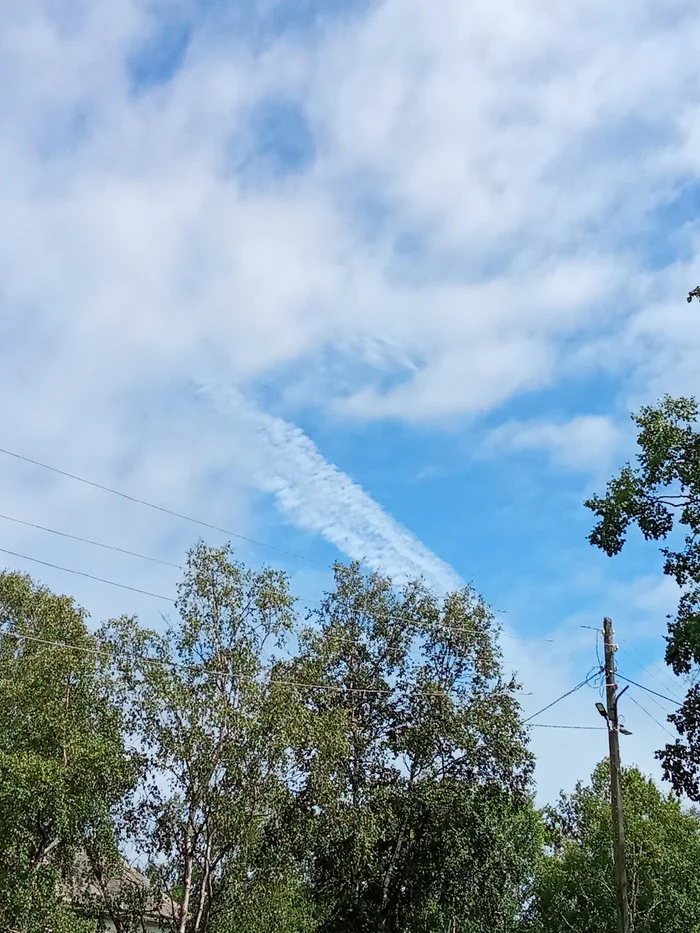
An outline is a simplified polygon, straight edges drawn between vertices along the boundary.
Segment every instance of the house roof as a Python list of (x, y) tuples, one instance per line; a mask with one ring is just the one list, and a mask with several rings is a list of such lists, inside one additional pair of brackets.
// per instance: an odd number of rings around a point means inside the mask
[(83, 854), (77, 858), (80, 864), (82, 879), (79, 892), (80, 896), (101, 901), (109, 900), (123, 908), (128, 907), (129, 895), (139, 895), (144, 898), (144, 905), (147, 918), (157, 920), (171, 920), (176, 918), (176, 906), (168, 896), (150, 895), (151, 883), (147, 877), (135, 868), (124, 861), (116, 873), (105, 881), (99, 881), (91, 870), (86, 856)]

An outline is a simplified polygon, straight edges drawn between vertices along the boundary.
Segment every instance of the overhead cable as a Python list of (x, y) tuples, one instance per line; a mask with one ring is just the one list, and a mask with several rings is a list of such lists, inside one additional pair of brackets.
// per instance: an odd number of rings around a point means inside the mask
[(551, 708), (589, 683), (594, 677), (600, 675), (600, 670), (597, 669), (590, 673), (586, 678), (571, 689), (554, 700), (527, 718), (522, 722), (527, 723), (542, 713)]

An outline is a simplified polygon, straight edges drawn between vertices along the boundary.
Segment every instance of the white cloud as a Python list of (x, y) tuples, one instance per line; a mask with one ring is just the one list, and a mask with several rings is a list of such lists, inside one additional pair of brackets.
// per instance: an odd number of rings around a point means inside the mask
[[(421, 4), (386, 1), (349, 35), (338, 35), (320, 70), (330, 77), (312, 94), (313, 114), (329, 140), (329, 163), (340, 179), (362, 177), (377, 188), (391, 219), (393, 233), (420, 231), (439, 275), (446, 268), (459, 283), (449, 295), (433, 281), (419, 292), (418, 311), (406, 295), (393, 309), (392, 322), (380, 322), (420, 360), (419, 372), (388, 392), (365, 386), (348, 403), (349, 410), (364, 417), (424, 418), (491, 407), (519, 392), (554, 381), (569, 352), (559, 339), (570, 334), (585, 338), (588, 327), (621, 330), (634, 297), (618, 290), (637, 277), (639, 267), (625, 240), (647, 222), (650, 210), (674, 195), (681, 177), (679, 141), (696, 107), (677, 68), (676, 41), (688, 47), (698, 44), (698, 19), (689, 4), (678, 4), (663, 17), (648, 4), (624, 4), (624, 13), (601, 3), (567, 5), (566, 9), (545, 12), (541, 4), (441, 2), (439, 16)], [(547, 286), (552, 258), (560, 274), (556, 291)], [(567, 262), (579, 263), (579, 274), (568, 275)]]
[[(376, 380), (363, 371), (340, 391), (339, 408), (357, 416), (422, 419), (486, 410), (518, 394), (555, 381), (597, 329), (625, 333), (632, 299), (622, 290), (644, 270), (625, 244), (656, 206), (670, 198), (698, 160), (692, 49), (699, 45), (700, 16), (692, 4), (680, 1), (662, 15), (653, 3), (575, 3), (555, 12), (535, 0), (468, 4), (444, 0), (428, 14), (424, 3), (387, 0), (313, 40), (271, 42), (261, 55), (198, 33), (182, 68), (166, 86), (132, 95), (124, 62), (153, 29), (152, 7), (138, 0), (73, 5), (69, 23), (56, 21), (53, 5), (35, 0), (15, 9), (3, 32), (0, 171), (13, 180), (0, 221), (0, 267), (7, 318), (33, 316), (32, 331), (4, 341), (6, 355), (30, 351), (66, 387), (63, 412), (69, 422), (98, 377), (105, 381), (105, 395), (123, 395), (125, 382), (223, 366), (235, 383), (273, 374), (330, 346), (353, 361), (370, 344), (394, 348), (375, 361)], [(286, 95), (305, 108), (317, 145), (318, 161), (300, 176), (252, 190), (236, 170), (238, 157), (254, 159), (245, 130), (247, 114), (268, 92)], [(421, 245), (417, 259), (401, 253), (402, 237), (416, 235)], [(358, 218), (360, 199), (376, 204), (376, 221)], [(631, 346), (627, 362), (640, 365), (639, 342)], [(403, 381), (388, 390), (379, 385), (388, 373)]]
[(282, 419), (259, 411), (246, 404), (236, 392), (212, 387), (203, 390), (228, 418), (248, 432), (254, 454), (250, 464), (250, 481), (259, 488), (272, 494), (282, 515), (297, 526), (321, 535), (346, 555), (390, 576), (397, 584), (422, 576), (428, 585), (441, 592), (461, 586), (462, 582), (454, 571), (390, 516), (351, 478), (323, 458), (311, 440), (298, 428)]
[[(700, 19), (697, 4), (591, 0), (555, 5), (535, 1), (382, 0), (351, 21), (308, 37), (269, 39), (260, 53), (211, 29), (197, 32), (183, 67), (163, 86), (133, 94), (125, 61), (154, 31), (154, 6), (144, 0), (62, 3), (28, 0), (9, 5), (0, 36), (0, 175), (4, 179), (0, 234), (0, 429), (6, 445), (255, 536), (249, 492), (254, 470), (288, 519), (391, 572), (426, 572), (433, 581), (451, 581), (450, 571), (287, 423), (251, 409), (231, 417), (227, 432), (199, 406), (188, 383), (195, 378), (218, 379), (243, 395), (255, 381), (306, 368), (302, 394), (282, 397), (362, 418), (390, 417), (412, 421), (483, 412), (571, 373), (605, 368), (643, 392), (697, 385), (698, 316), (682, 299), (700, 277), (693, 226), (678, 235), (689, 257), (659, 274), (653, 247), (637, 250), (640, 230), (654, 238), (654, 210), (672, 200), (700, 167), (700, 120), (696, 98)], [(193, 535), (66, 485), (38, 480), (6, 464), (0, 470), (15, 514), (95, 537), (96, 520), (108, 540), (177, 555)], [(247, 123), (251, 110), (270, 93), (302, 107), (316, 143), (316, 162), (300, 174), (251, 183), (238, 168), (255, 159)], [(615, 444), (615, 427), (604, 418), (581, 417), (564, 424), (533, 422), (512, 426), (511, 446), (546, 448), (559, 463), (585, 467)], [(49, 559), (56, 554), (36, 537), (3, 533), (3, 541)], [(63, 561), (110, 576), (109, 569), (75, 547)], [(325, 351), (341, 360), (342, 380), (314, 365)], [(161, 580), (123, 564), (124, 578), (160, 589)], [(97, 612), (134, 606), (112, 601), (85, 589)]]
[(622, 439), (620, 430), (609, 417), (588, 415), (577, 417), (565, 422), (532, 421), (528, 422), (509, 422), (500, 426), (488, 435), (485, 445), (485, 451), (492, 455), (509, 451), (541, 450), (547, 452), (555, 464), (568, 468), (583, 470), (606, 471), (614, 457), (619, 452)]

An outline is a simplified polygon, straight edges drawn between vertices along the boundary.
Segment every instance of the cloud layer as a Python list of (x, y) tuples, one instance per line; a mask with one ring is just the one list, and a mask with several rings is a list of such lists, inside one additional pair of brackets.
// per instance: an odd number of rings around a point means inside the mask
[[(633, 248), (640, 229), (653, 237), (656, 212), (678, 197), (696, 173), (700, 152), (693, 50), (700, 44), (700, 17), (692, 4), (622, 3), (574, 3), (556, 12), (533, 0), (470, 4), (441, 0), (438, 9), (386, 0), (343, 22), (305, 35), (268, 35), (256, 46), (235, 40), (184, 3), (192, 32), (180, 67), (137, 84), (132, 62), (167, 39), (164, 23), (175, 7), (138, 2), (59, 5), (37, 0), (13, 8), (2, 38), (3, 124), (0, 168), (6, 181), (0, 252), (4, 306), (3, 348), (11, 366), (36, 363), (35, 395), (60, 384), (66, 421), (99, 381), (107, 404), (137, 379), (157, 379), (197, 367), (223, 366), (238, 386), (280, 374), (293, 363), (315, 360), (330, 347), (346, 360), (346, 380), (316, 401), (363, 418), (425, 419), (482, 411), (604, 360), (665, 373), (687, 351), (661, 322), (670, 295), (694, 281), (694, 238), (689, 230), (685, 243), (690, 261), (649, 281), (652, 256)], [(698, 328), (684, 319), (693, 342)]]
[[(699, 10), (691, 0), (545, 3), (540, 0), (388, 0), (348, 4), (341, 16), (311, 2), (295, 17), (288, 2), (212, 4), (189, 0), (27, 0), (8, 4), (0, 37), (0, 173), (4, 201), (0, 217), (0, 430), (4, 445), (261, 538), (252, 488), (273, 498), (285, 520), (398, 577), (421, 572), (437, 587), (454, 584), (458, 576), (373, 501), (292, 423), (301, 410), (342, 430), (389, 420), (408, 430), (463, 426), (488, 413), (493, 451), (546, 449), (560, 467), (587, 469), (618, 444), (617, 412), (663, 391), (696, 391), (700, 326), (682, 298), (700, 279), (697, 214), (700, 145)], [(174, 557), (188, 542), (183, 531), (0, 461), (0, 475), (17, 516), (99, 536)], [(544, 391), (587, 398), (575, 413), (562, 403), (555, 414), (510, 409)], [(199, 382), (228, 386), (236, 401), (222, 420), (195, 389)], [(38, 556), (56, 556), (36, 538), (8, 533), (4, 544), (27, 544)], [(129, 569), (128, 579), (156, 590), (173, 584)], [(100, 613), (123, 608), (89, 591)], [(69, 550), (77, 565), (94, 570), (86, 551)], [(587, 404), (604, 380), (604, 403)]]

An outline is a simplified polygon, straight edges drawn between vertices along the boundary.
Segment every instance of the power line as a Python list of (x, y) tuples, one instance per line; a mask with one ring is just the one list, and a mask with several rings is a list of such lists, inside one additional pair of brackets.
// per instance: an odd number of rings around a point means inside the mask
[(102, 484), (6, 449), (0, 448), (0, 453), (16, 459), (36, 466), (116, 496), (131, 502), (171, 516), (224, 534), (292, 557), (326, 567), (329, 566), (323, 562), (241, 534), (208, 522), (128, 494)]
[[(0, 547), (0, 553), (8, 554), (23, 560), (29, 561), (64, 572), (76, 575), (98, 582), (162, 600), (175, 604), (175, 600), (163, 595), (110, 580), (82, 571), (72, 568), (68, 568), (43, 560), (6, 549)], [(127, 550), (96, 542), (58, 531), (54, 533), (78, 540), (97, 546), (119, 551), (126, 554), (162, 563), (156, 559)], [(454, 626), (442, 621), (436, 621), (436, 625), (454, 634), (472, 634), (469, 630)], [(29, 525), (38, 529), (48, 531), (54, 531), (43, 526), (10, 518), (9, 520)], [(400, 621), (413, 622), (408, 617), (389, 613), (390, 617)], [(505, 665), (516, 663), (502, 659), (500, 663)], [(293, 633), (298, 637), (301, 633), (295, 630)], [(6, 517), (0, 514), (0, 519)], [(346, 640), (351, 640), (349, 635)]]
[(675, 700), (656, 692), (645, 686), (632, 680), (617, 672), (617, 676), (628, 683), (641, 689), (652, 695), (656, 696), (669, 702), (677, 706), (683, 706), (682, 702)]
[[(4, 520), (22, 525), (97, 547), (121, 553), (151, 562), (182, 570), (182, 566), (165, 561), (158, 558), (102, 542), (98, 542), (87, 538), (20, 519), (0, 514), (0, 520)], [(47, 565), (59, 570), (79, 575), (114, 586), (123, 587), (124, 585), (97, 577), (85, 572), (65, 568), (28, 556), (16, 555), (28, 560)], [(472, 634), (469, 630), (438, 620), (433, 624), (454, 634)], [(415, 621), (407, 616), (399, 615), (395, 613), (387, 613), (391, 618), (409, 623)], [(142, 590), (134, 590), (147, 595), (151, 595), (161, 599), (169, 598)], [(509, 661), (503, 659), (500, 663), (514, 665), (519, 662)], [(130, 589), (136, 589), (131, 587), (124, 587)], [(10, 554), (14, 552), (4, 551)]]
[(606, 730), (606, 727), (589, 726), (579, 725), (542, 724), (540, 723), (530, 723), (530, 728), (566, 729), (564, 730), (576, 730), (597, 731)]
[(55, 529), (10, 516), (0, 514), (0, 520), (3, 520), (35, 529), (97, 547), (117, 552), (151, 562), (181, 570), (183, 569), (182, 565), (175, 564), (152, 556), (146, 555), (113, 545), (96, 541)]
[(551, 708), (586, 685), (591, 680), (601, 672), (598, 670), (593, 671), (585, 679), (574, 687), (545, 706), (524, 720), (523, 723), (527, 723), (543, 712)]
[[(439, 620), (431, 620), (431, 624), (444, 629), (454, 634), (473, 635), (472, 631), (458, 626), (454, 626), (446, 622)], [(390, 612), (384, 616), (398, 621), (402, 621), (413, 624), (416, 620), (409, 617)], [(322, 633), (319, 629), (308, 628), (298, 632), (293, 633), (298, 636), (305, 634), (309, 630), (316, 638)], [(515, 666), (523, 662), (500, 658), (496, 659), (502, 665), (508, 665)], [(357, 644), (351, 635), (344, 635), (339, 638), (339, 642), (348, 642), (352, 644)], [(355, 609), (354, 612), (361, 614), (367, 610), (361, 609)], [(312, 617), (313, 613), (307, 608), (307, 617)], [(338, 636), (334, 634), (334, 639)]]
[[(18, 553), (1, 547), (0, 552), (62, 571), (87, 578), (92, 580), (171, 602), (175, 604), (175, 600), (162, 595), (102, 578), (86, 572), (71, 568), (66, 568), (47, 561)], [(180, 565), (169, 564), (152, 557), (128, 550), (96, 542), (73, 535), (17, 519), (9, 518), (9, 520), (28, 525), (37, 529), (51, 532), (89, 544), (121, 552), (133, 556), (183, 569)], [(474, 634), (467, 629), (455, 626), (438, 620), (434, 624), (454, 634)], [(390, 617), (400, 621), (411, 622), (415, 621), (406, 616), (388, 613)], [(502, 660), (501, 664), (511, 664), (516, 662)], [(0, 515), (0, 520), (7, 517)]]
[[(301, 681), (283, 678), (271, 678), (268, 682), (268, 686), (286, 686), (340, 693), (356, 693), (366, 695), (377, 695), (392, 696), (398, 691), (390, 689), (354, 687), (316, 682)], [(6, 631), (0, 631), (0, 636), (13, 638), (19, 641), (29, 641), (48, 647), (88, 654), (98, 657), (103, 657), (105, 652), (109, 652), (111, 646), (104, 644), (100, 647), (99, 639), (94, 639), (94, 646), (83, 646), (65, 642), (56, 641), (22, 633)], [(174, 669), (195, 671), (205, 675), (219, 677), (224, 675), (225, 671), (203, 670), (200, 665), (167, 660), (163, 658), (145, 656), (137, 659), (149, 666), (158, 664)], [(450, 694), (445, 691), (426, 691), (408, 692), (404, 691), (404, 695), (421, 698), (449, 698)], [(486, 701), (498, 697), (512, 698), (516, 695), (512, 692), (498, 691), (479, 698), (474, 703)], [(233, 679), (243, 682), (260, 683), (254, 677), (228, 672)]]
[[(131, 495), (64, 470), (0, 447), (0, 453), (60, 475), (151, 509), (245, 541), (259, 546), (268, 548), (295, 558), (307, 561), (332, 570), (332, 566), (310, 557), (240, 534), (236, 532), (170, 509)], [(126, 553), (144, 559), (169, 564), (154, 558), (109, 545), (104, 544), (59, 531), (6, 516), (0, 515), (3, 520), (14, 521), (51, 533), (82, 541), (92, 545)]]
[[(125, 500), (238, 539), (329, 569), (334, 567), (319, 560), (249, 537), (228, 529), (148, 501), (43, 462), (0, 447), (0, 454), (25, 462), (116, 496)], [(177, 565), (132, 551), (94, 541), (74, 535), (6, 516), (0, 514), (0, 519), (12, 521), (99, 547), (124, 553), (136, 557), (182, 569)], [(15, 556), (111, 585), (133, 590), (140, 593), (162, 599), (169, 598), (106, 580), (86, 573), (65, 568), (29, 557)], [(467, 631), (442, 623), (438, 623), (451, 631), (458, 633)], [(543, 638), (549, 643), (554, 639)], [(402, 617), (392, 615), (397, 619)], [(3, 551), (10, 554), (14, 552)]]
[[(25, 462), (116, 496), (131, 502), (171, 516), (247, 542), (262, 547), (267, 548), (294, 558), (306, 561), (331, 570), (333, 566), (316, 559), (239, 533), (183, 513), (168, 508), (129, 494), (43, 462), (4, 448), (0, 448), (0, 454)], [(95, 542), (88, 542), (84, 539), (78, 539), (100, 546), (109, 547)], [(42, 528), (42, 530), (51, 531), (51, 529)]]
[[(665, 678), (666, 683), (663, 683), (660, 678), (655, 675), (651, 667), (645, 667), (639, 660), (630, 650), (629, 647), (620, 648), (635, 664), (644, 673), (650, 677), (673, 696), (674, 695), (673, 688), (675, 688), (675, 683), (673, 687), (669, 687), (669, 683), (672, 683), (671, 679), (665, 674)], [(621, 642), (627, 647), (629, 643), (626, 641)], [(681, 698), (676, 697), (679, 703)]]
[[(231, 530), (148, 501), (78, 475), (4, 448), (0, 448), (0, 454), (25, 462), (116, 496), (131, 502), (180, 519), (261, 547), (267, 548), (294, 558), (306, 561), (331, 570), (332, 566), (314, 558), (252, 538)], [(16, 519), (1, 515), (2, 519), (13, 521), (100, 547), (122, 552), (144, 559), (179, 567), (160, 560), (113, 546), (100, 543)], [(101, 579), (76, 571), (67, 570), (97, 580)], [(446, 626), (456, 632), (461, 630)], [(545, 641), (553, 642), (553, 639), (544, 638)], [(110, 584), (112, 581), (99, 581)]]
[[(671, 676), (671, 674), (664, 671), (660, 660), (658, 660), (646, 668), (641, 669), (680, 703), (682, 701), (681, 697), (675, 692), (679, 686), (678, 680)], [(657, 675), (658, 674), (663, 675), (663, 680)], [(656, 669), (657, 674), (654, 673), (654, 669)]]
[(629, 694), (629, 699), (638, 707), (655, 723), (662, 729), (670, 736), (674, 739), (676, 738), (671, 731), (654, 717), (640, 702), (636, 700), (632, 694)]
[(668, 709), (661, 704), (653, 695), (649, 695), (649, 698), (664, 714), (666, 717), (668, 714)]
[(29, 561), (64, 572), (70, 573), (102, 583), (166, 601), (174, 604), (175, 600), (162, 595), (96, 576), (89, 573), (74, 569), (60, 566), (47, 561), (42, 560), (15, 552), (4, 548), (0, 548), (0, 552), (24, 560)]
[[(649, 695), (650, 700), (663, 712), (666, 717), (668, 714), (668, 709), (662, 705), (662, 703), (653, 695)], [(624, 651), (633, 662), (641, 669), (644, 674), (645, 668), (632, 656), (630, 652), (625, 649), (619, 649)]]
[[(69, 643), (56, 641), (27, 634), (9, 631), (0, 631), (0, 636), (23, 641), (28, 641), (45, 646), (68, 650), (80, 653), (84, 653), (100, 657), (102, 653), (98, 647), (82, 646)], [(107, 650), (107, 645), (104, 649)]]

